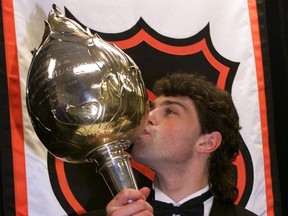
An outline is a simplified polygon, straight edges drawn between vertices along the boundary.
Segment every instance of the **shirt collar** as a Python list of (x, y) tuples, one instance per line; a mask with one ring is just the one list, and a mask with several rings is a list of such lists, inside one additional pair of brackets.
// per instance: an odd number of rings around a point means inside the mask
[(184, 198), (178, 202), (173, 201), (172, 199), (165, 194), (153, 184), (152, 187), (154, 189), (155, 193), (155, 200), (161, 201), (167, 203), (171, 203), (175, 206), (179, 206), (189, 200), (193, 198), (201, 195), (209, 190), (209, 185), (208, 185), (204, 188)]

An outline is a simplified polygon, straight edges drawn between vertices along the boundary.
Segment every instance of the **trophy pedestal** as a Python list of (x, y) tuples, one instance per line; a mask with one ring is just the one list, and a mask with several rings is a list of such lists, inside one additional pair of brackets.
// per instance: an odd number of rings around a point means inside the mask
[(129, 188), (138, 189), (137, 185), (130, 162), (130, 157), (123, 151), (129, 147), (129, 141), (115, 141), (106, 144), (97, 148), (89, 153), (88, 153), (86, 157), (89, 162), (94, 162), (98, 165), (97, 172), (101, 174), (110, 190), (113, 196), (114, 196), (124, 188)]

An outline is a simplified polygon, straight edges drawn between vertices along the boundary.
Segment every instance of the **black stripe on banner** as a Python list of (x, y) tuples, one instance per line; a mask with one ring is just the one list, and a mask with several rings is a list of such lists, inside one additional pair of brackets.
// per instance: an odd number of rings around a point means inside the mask
[[(283, 92), (279, 95), (273, 94), (276, 92), (274, 87), (278, 88), (282, 85), (279, 83), (274, 83), (273, 79), (281, 74), (281, 70), (274, 70), (277, 68), (272, 68), (270, 63), (273, 62), (273, 56), (269, 54), (277, 46), (281, 44), (281, 39), (275, 43), (271, 43), (271, 41), (268, 41), (268, 26), (267, 20), (271, 20), (274, 19), (276, 14), (269, 14), (267, 10), (267, 2), (269, 1), (263, 0), (257, 1), (257, 6), (259, 21), (259, 26), (261, 42), (262, 53), (263, 65), (265, 84), (265, 94), (266, 98), (267, 114), (269, 134), (269, 145), (270, 155), (271, 171), (272, 185), (274, 204), (274, 212), (275, 216), (281, 215), (281, 205), (279, 181), (278, 165), (278, 161), (276, 155), (276, 151), (277, 143), (280, 141), (277, 137), (278, 131), (282, 129), (277, 127), (278, 118), (277, 117), (278, 113), (281, 113), (281, 107), (279, 110), (277, 98), (282, 94), (287, 94)], [(281, 68), (281, 59), (279, 53), (274, 53), (273, 55), (277, 56), (277, 63)], [(273, 24), (277, 26), (277, 22)], [(279, 116), (284, 120), (283, 116)], [(278, 33), (278, 31), (274, 31)]]
[(15, 215), (15, 207), (14, 184), (13, 172), (12, 153), (11, 137), (10, 124), (9, 105), (8, 90), (6, 69), (5, 54), (4, 38), (3, 31), (2, 6), (2, 2), (0, 5), (0, 108), (1, 112), (0, 123), (0, 215), (6, 216), (7, 215), (11, 216)]
[(59, 203), (66, 213), (70, 216), (76, 216), (77, 214), (74, 210), (70, 205), (66, 199), (62, 191), (58, 181), (57, 172), (55, 168), (55, 157), (48, 153), (47, 161), (48, 167), (49, 176), (51, 184), (51, 186), (55, 195), (57, 198)]
[[(269, 57), (269, 61), (264, 58), (264, 64), (265, 68), (270, 67), (268, 73), (265, 69), (265, 78), (270, 75), (270, 80), (266, 80), (266, 87), (268, 82), (271, 82), (269, 89), (272, 95), (269, 101), (267, 99), (267, 104), (271, 104), (273, 106), (273, 110), (268, 110), (268, 120), (273, 117), (274, 122), (271, 121), (275, 127), (271, 136), (275, 136), (273, 142), (270, 142), (271, 156), (271, 161), (276, 163), (272, 163), (272, 175), (275, 204), (275, 215), (288, 215), (288, 186), (287, 182), (288, 178), (287, 168), (288, 160), (287, 156), (288, 152), (287, 150), (288, 136), (287, 130), (288, 114), (288, 99), (287, 95), (288, 91), (288, 12), (288, 0), (279, 0), (271, 1), (265, 0), (265, 7), (261, 8), (266, 10), (267, 21), (267, 29), (259, 28), (267, 32), (268, 38), (264, 41), (269, 40), (269, 49), (266, 50)], [(271, 124), (269, 124), (269, 131), (271, 131)], [(261, 18), (260, 23), (263, 23)], [(262, 31), (261, 32), (261, 38), (262, 36)]]

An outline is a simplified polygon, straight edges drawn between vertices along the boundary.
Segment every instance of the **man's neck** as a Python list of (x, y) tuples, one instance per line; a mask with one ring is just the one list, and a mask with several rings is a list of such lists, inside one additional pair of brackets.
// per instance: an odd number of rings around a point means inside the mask
[(156, 173), (154, 181), (154, 185), (160, 190), (173, 200), (177, 202), (190, 195), (204, 188), (208, 185), (208, 175), (205, 173), (198, 170), (193, 172), (194, 171), (188, 172), (186, 171), (182, 173), (182, 172), (178, 170), (173, 172), (170, 169), (168, 172), (164, 172)]

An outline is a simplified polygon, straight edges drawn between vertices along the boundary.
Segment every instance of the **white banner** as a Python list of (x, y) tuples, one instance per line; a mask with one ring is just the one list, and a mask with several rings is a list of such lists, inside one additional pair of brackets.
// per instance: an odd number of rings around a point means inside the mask
[[(22, 181), (21, 176), (26, 179), (27, 191), (18, 191), (15, 196), (16, 202), (24, 204), (26, 199), (28, 208), (19, 208), (17, 214), (33, 216), (46, 215), (68, 215), (67, 209), (62, 206), (63, 201), (59, 201), (59, 197), (51, 185), (51, 175), (47, 163), (47, 151), (36, 136), (28, 116), (25, 101), (27, 72), (32, 58), (32, 51), (38, 48), (44, 32), (44, 22), (54, 3), (64, 12), (68, 10), (79, 22), (93, 30), (108, 35), (118, 34), (130, 30), (141, 20), (155, 32), (165, 38), (176, 40), (184, 40), (199, 34), (205, 27), (209, 26), (209, 33), (214, 53), (221, 56), (228, 61), (239, 63), (233, 78), (229, 78), (231, 83), (231, 93), (239, 114), (242, 127), (241, 134), (247, 147), (248, 154), (252, 164), (249, 168), (244, 159), (237, 161), (243, 173), (239, 178), (241, 185), (240, 196), (247, 196), (241, 200), (246, 208), (254, 212), (258, 215), (274, 215), (269, 151), (263, 70), (262, 65), (260, 39), (257, 15), (256, 2), (243, 0), (238, 1), (224, 0), (213, 1), (203, 0), (184, 0), (180, 1), (170, 0), (163, 1), (159, 0), (142, 1), (138, 0), (90, 0), (82, 1), (56, 0), (52, 1), (28, 0), (30, 1), (13, 0), (17, 55), (19, 71), (23, 119), (24, 141), (23, 148), (25, 152), (24, 159), (25, 164), (18, 164), (18, 170), (22, 167), (26, 171), (14, 176), (15, 182)], [(64, 195), (74, 210), (82, 212), (88, 210), (82, 205), (77, 206), (77, 198), (73, 202), (73, 190), (70, 195)], [(200, 48), (209, 60), (210, 51), (205, 53), (205, 48)], [(247, 176), (247, 169), (252, 170), (253, 176)], [(118, 46), (124, 50), (128, 47), (122, 47), (119, 41)], [(62, 177), (57, 176), (60, 186)], [(154, 46), (152, 41), (149, 46)]]

